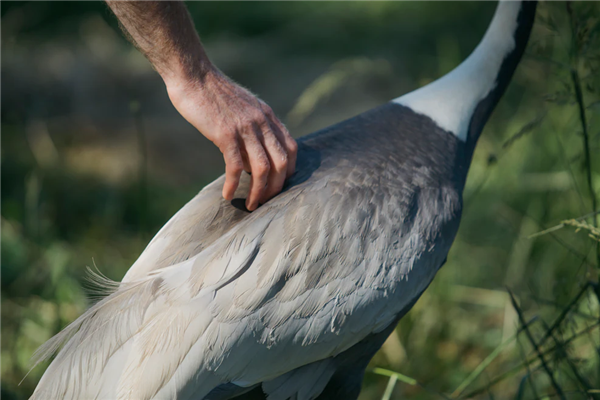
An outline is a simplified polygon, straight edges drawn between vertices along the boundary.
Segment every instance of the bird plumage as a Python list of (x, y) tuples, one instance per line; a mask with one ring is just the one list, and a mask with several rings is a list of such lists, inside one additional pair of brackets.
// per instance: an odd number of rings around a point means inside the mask
[[(31, 399), (227, 399), (256, 389), (272, 400), (357, 397), (364, 368), (397, 323), (427, 287), (444, 261), (458, 229), (462, 205), (462, 193), (472, 151), (459, 136), (446, 131), (433, 119), (400, 104), (389, 103), (299, 140), (297, 172), (286, 184), (282, 193), (250, 214), (239, 198), (230, 203), (221, 198), (222, 177), (206, 187), (163, 227), (115, 289), (41, 349), (42, 359), (63, 346), (37, 387)], [(236, 195), (247, 193), (249, 180), (245, 175)]]

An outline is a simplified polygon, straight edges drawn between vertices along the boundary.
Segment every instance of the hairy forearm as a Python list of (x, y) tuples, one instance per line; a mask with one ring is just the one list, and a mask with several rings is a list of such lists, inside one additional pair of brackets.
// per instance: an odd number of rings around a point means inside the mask
[(181, 115), (222, 151), (226, 164), (226, 178), (223, 189), (223, 195), (228, 201), (232, 199), (239, 184), (242, 171), (252, 172), (250, 189), (246, 202), (247, 210), (253, 210), (282, 190), (284, 179), (294, 172), (297, 150), (297, 145), (285, 127), (277, 118), (271, 108), (247, 90), (231, 81), (211, 64), (204, 50), (185, 6), (181, 1), (106, 1), (119, 20), (123, 29), (130, 39), (147, 57), (164, 80), (169, 98)]
[(122, 28), (129, 38), (149, 60), (168, 86), (170, 81), (179, 80), (202, 80), (206, 73), (214, 69), (207, 56), (202, 46), (190, 16), (182, 1), (106, 1), (118, 19)]

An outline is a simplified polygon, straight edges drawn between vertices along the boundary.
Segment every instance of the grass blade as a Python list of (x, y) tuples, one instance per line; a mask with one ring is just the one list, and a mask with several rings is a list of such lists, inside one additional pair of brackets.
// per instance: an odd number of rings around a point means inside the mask
[[(456, 398), (472, 383), (476, 380), (479, 376), (498, 356), (505, 347), (516, 339), (518, 335), (523, 328), (521, 327), (519, 331), (507, 339), (494, 349), (469, 375), (454, 391), (451, 395), (452, 398)], [(537, 318), (534, 318), (527, 323), (528, 326), (537, 320)]]

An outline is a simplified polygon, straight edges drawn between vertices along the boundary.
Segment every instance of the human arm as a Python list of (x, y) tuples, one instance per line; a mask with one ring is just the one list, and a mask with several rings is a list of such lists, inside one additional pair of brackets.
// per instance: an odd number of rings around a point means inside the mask
[(212, 65), (201, 44), (185, 5), (179, 1), (106, 1), (117, 17), (130, 39), (148, 59), (163, 79), (172, 103), (181, 115), (222, 151), (226, 165), (226, 179), (223, 189), (223, 196), (231, 201), (243, 170), (251, 172), (251, 187), (246, 202), (247, 209), (253, 211), (260, 202), (264, 202), (281, 191), (285, 178), (293, 174), (296, 160), (297, 144), (269, 106), (242, 87), (233, 82)]

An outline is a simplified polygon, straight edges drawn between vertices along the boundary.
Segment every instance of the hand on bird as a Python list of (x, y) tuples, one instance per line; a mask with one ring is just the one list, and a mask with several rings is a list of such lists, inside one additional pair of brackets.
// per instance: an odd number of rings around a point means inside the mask
[(226, 165), (226, 179), (223, 189), (223, 198), (231, 200), (238, 185), (243, 169), (251, 174), (251, 186), (246, 201), (246, 207), (250, 212), (280, 192), (286, 179), (294, 173), (297, 153), (297, 144), (288, 131), (275, 115), (270, 107), (247, 90), (231, 81), (216, 69), (212, 69), (199, 80), (185, 79), (167, 83), (168, 94), (173, 104), (182, 116), (218, 147), (223, 154)]

